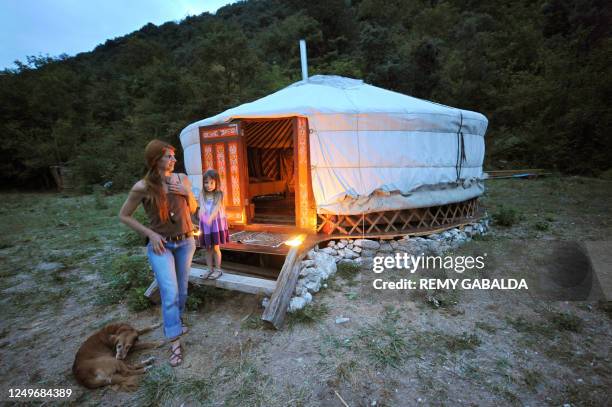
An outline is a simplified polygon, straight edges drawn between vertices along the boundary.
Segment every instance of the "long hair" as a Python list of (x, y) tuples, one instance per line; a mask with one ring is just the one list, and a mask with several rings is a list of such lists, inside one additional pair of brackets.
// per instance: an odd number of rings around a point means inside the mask
[(145, 159), (148, 170), (144, 178), (145, 183), (149, 196), (155, 208), (157, 208), (159, 217), (162, 222), (167, 222), (169, 219), (169, 213), (167, 197), (163, 187), (162, 177), (157, 167), (159, 160), (163, 157), (167, 150), (175, 151), (175, 147), (170, 144), (156, 139), (149, 142), (145, 149)]
[[(221, 201), (223, 197), (223, 193), (220, 188), (220, 177), (217, 171), (213, 169), (208, 169), (203, 175), (202, 181), (203, 180), (201, 197), (204, 198), (208, 192), (204, 188), (204, 181), (207, 179), (211, 179), (215, 181), (215, 188), (212, 192), (214, 201), (214, 207)], [(202, 198), (202, 203), (204, 200)]]

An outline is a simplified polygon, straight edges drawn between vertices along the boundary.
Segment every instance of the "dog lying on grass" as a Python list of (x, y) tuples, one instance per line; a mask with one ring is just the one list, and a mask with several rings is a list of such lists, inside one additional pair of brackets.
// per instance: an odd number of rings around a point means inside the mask
[(133, 365), (123, 362), (130, 351), (155, 348), (163, 345), (164, 341), (152, 342), (138, 342), (139, 336), (161, 326), (158, 324), (139, 330), (127, 324), (109, 324), (89, 337), (81, 346), (76, 354), (72, 369), (77, 382), (90, 389), (111, 385), (116, 389), (127, 391), (134, 391), (137, 387), (140, 378), (151, 366), (155, 358), (152, 357)]

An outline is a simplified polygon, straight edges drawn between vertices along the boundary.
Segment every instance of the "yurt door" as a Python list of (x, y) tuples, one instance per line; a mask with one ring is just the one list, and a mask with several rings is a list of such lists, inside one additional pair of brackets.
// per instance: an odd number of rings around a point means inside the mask
[(245, 224), (247, 220), (246, 213), (246, 189), (245, 146), (238, 123), (200, 127), (200, 138), (202, 171), (202, 175), (209, 169), (214, 169), (219, 173), (220, 181), (220, 188), (224, 194), (224, 202), (228, 219), (231, 224)]

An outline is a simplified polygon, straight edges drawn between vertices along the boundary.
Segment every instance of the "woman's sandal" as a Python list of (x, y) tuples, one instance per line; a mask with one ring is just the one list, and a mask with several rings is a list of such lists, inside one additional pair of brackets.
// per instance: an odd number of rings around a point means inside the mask
[(208, 268), (202, 275), (201, 278), (205, 280), (206, 279), (208, 279), (213, 272), (214, 270), (212, 268)]
[(180, 365), (183, 361), (182, 354), (182, 347), (180, 343), (179, 342), (178, 346), (171, 345), (170, 350), (171, 355), (170, 358), (169, 362), (172, 367), (176, 367)]
[(219, 268), (217, 269), (216, 269), (206, 278), (210, 280), (215, 280), (219, 278), (223, 275), (223, 271)]
[(180, 319), (182, 327), (182, 331), (181, 335), (184, 335), (188, 333), (189, 332), (189, 328), (188, 327), (184, 322), (182, 316)]

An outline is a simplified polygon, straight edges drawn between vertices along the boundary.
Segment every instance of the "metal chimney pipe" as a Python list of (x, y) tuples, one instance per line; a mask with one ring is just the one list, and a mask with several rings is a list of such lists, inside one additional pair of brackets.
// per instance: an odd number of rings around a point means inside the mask
[(305, 40), (301, 39), (299, 42), (300, 46), (301, 67), (302, 73), (302, 80), (307, 82), (308, 78), (307, 55), (306, 49), (306, 45)]

